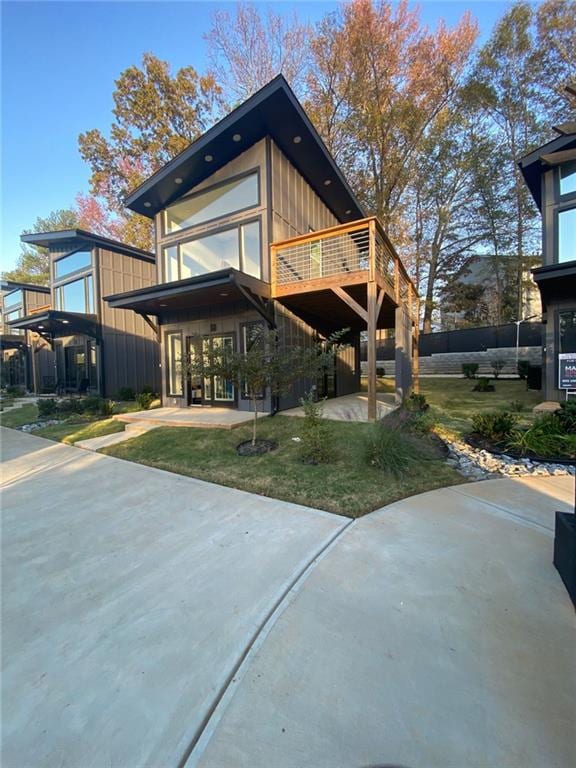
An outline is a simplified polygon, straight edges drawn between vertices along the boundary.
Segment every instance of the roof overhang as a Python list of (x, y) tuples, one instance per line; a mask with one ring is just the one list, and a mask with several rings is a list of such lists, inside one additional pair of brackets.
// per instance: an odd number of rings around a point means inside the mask
[(49, 294), (51, 289), (47, 286), (8, 280), (0, 280), (0, 290), (7, 292), (18, 290), (26, 290)]
[[(197, 185), (262, 138), (270, 136), (337, 218), (344, 222), (366, 217), (364, 211), (322, 140), (284, 78), (279, 75), (202, 135), (186, 149), (154, 174), (126, 198), (125, 203), (128, 208), (150, 218)], [(175, 179), (183, 179), (179, 185)]]
[(268, 312), (265, 302), (270, 298), (270, 288), (269, 284), (233, 269), (227, 269), (170, 283), (165, 283), (120, 294), (103, 297), (112, 309), (130, 309), (139, 314), (159, 317), (174, 312), (200, 310), (204, 311), (208, 308), (223, 309), (232, 303), (240, 301), (249, 301), (270, 323), (274, 320)]
[(573, 299), (576, 303), (576, 261), (569, 262), (540, 267), (532, 271), (534, 279), (537, 284), (540, 291), (543, 307), (545, 310), (547, 305), (557, 300), (568, 300)]
[(517, 162), (526, 183), (539, 210), (542, 210), (541, 176), (545, 168), (576, 158), (576, 134), (571, 134), (560, 136), (523, 157)]
[(100, 329), (95, 315), (86, 315), (53, 310), (32, 314), (6, 324), (10, 327), (32, 331), (44, 337), (58, 338), (81, 334), (89, 336), (96, 339), (100, 338)]
[(25, 340), (22, 336), (7, 334), (0, 334), (0, 349), (5, 350), (22, 349), (27, 347), (27, 344)]
[(72, 229), (28, 234), (22, 234), (20, 238), (22, 242), (40, 247), (50, 248), (64, 242), (80, 247), (87, 245), (91, 246), (95, 245), (106, 249), (153, 262), (155, 261), (155, 256), (151, 252), (92, 233), (79, 229)]

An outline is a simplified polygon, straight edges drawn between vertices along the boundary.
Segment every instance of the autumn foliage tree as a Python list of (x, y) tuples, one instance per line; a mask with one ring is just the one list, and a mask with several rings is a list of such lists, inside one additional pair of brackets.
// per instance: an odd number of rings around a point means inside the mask
[(185, 67), (172, 74), (168, 63), (147, 52), (143, 58), (142, 67), (132, 66), (120, 74), (114, 93), (114, 119), (107, 138), (97, 129), (90, 129), (79, 136), (80, 155), (91, 167), (90, 190), (93, 196), (103, 200), (110, 211), (117, 215), (124, 240), (139, 247), (150, 248), (152, 244), (151, 224), (148, 220), (135, 214), (128, 214), (124, 206), (124, 198), (148, 177), (179, 153), (208, 128), (212, 121), (221, 90), (211, 75), (200, 76), (193, 67)]

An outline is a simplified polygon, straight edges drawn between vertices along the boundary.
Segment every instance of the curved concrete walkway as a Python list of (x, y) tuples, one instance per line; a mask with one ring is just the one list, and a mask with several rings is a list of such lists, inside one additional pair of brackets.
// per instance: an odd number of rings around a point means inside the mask
[(573, 478), (498, 480), (436, 491), (396, 503), (355, 522), (82, 451), (2, 429), (5, 483), (4, 494), (3, 766), (78, 766), (254, 768), (405, 766), (412, 768), (571, 768), (576, 762), (574, 727), (576, 682), (575, 613), (552, 562), (553, 511), (570, 508)]

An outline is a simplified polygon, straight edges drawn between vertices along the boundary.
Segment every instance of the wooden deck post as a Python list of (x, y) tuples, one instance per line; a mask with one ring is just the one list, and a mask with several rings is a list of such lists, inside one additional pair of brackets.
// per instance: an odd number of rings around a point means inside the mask
[(376, 364), (377, 298), (377, 283), (371, 280), (367, 285), (367, 353), (368, 393), (368, 420), (374, 422), (377, 418), (377, 394), (376, 389), (377, 385)]

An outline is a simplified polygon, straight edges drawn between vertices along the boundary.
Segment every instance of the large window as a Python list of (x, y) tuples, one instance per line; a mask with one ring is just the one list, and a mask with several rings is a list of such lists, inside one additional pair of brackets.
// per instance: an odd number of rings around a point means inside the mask
[(23, 294), (22, 290), (17, 290), (12, 292), (5, 295), (3, 301), (5, 308), (14, 307), (23, 305)]
[[(7, 312), (4, 313), (4, 322), (7, 323), (17, 320), (22, 317), (22, 313), (21, 308), (13, 311)], [(10, 335), (24, 335), (24, 330), (10, 327), (8, 331)]]
[(576, 193), (576, 161), (571, 161), (560, 166), (560, 196)]
[(166, 336), (167, 360), (168, 366), (168, 375), (167, 382), (169, 396), (182, 396), (183, 392), (182, 361), (182, 337), (180, 333), (168, 333)]
[(232, 267), (258, 278), (261, 276), (261, 246), (259, 221), (253, 221), (164, 249), (165, 282), (169, 282)]
[(55, 278), (58, 279), (74, 272), (90, 268), (91, 266), (91, 251), (78, 251), (54, 262), (54, 270)]
[(87, 276), (70, 282), (55, 288), (55, 310), (85, 314), (95, 314), (94, 301), (93, 282), (92, 275)]
[(165, 225), (166, 233), (172, 233), (252, 207), (257, 206), (259, 202), (258, 174), (256, 172), (249, 175), (241, 177), (183, 199), (168, 208), (165, 213)]
[(558, 261), (561, 262), (576, 260), (576, 208), (572, 208), (567, 210), (559, 211), (558, 216)]

